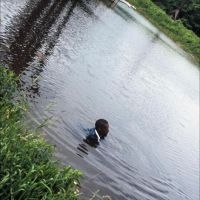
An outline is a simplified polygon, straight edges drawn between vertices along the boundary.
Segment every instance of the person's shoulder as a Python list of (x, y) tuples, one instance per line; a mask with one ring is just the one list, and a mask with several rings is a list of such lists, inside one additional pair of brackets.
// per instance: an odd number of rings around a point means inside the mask
[(88, 135), (96, 135), (95, 132), (95, 128), (92, 128), (88, 130)]
[(86, 138), (91, 139), (95, 139), (96, 140), (97, 139), (98, 141), (98, 138), (96, 134), (95, 135), (95, 130), (91, 130), (87, 136)]
[(95, 141), (99, 142), (98, 141), (98, 138), (95, 132), (95, 128), (91, 128), (93, 129), (89, 129), (88, 134), (86, 137), (86, 140)]

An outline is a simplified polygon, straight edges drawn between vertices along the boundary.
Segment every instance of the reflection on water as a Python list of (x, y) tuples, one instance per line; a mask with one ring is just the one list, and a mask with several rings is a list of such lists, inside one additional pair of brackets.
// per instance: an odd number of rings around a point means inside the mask
[(81, 0), (68, 1), (64, 0), (44, 1), (39, 0), (37, 1), (27, 1), (23, 9), (20, 10), (20, 15), (13, 17), (8, 27), (6, 27), (5, 33), (2, 34), (1, 41), (2, 46), (3, 48), (5, 43), (10, 48), (6, 48), (1, 52), (5, 55), (1, 57), (1, 63), (9, 66), (9, 68), (15, 71), (15, 73), (19, 74), (24, 71), (27, 67), (33, 66), (31, 73), (32, 84), (28, 90), (31, 96), (36, 97), (30, 93), (39, 95), (39, 89), (38, 78), (43, 70), (44, 65), (49, 55), (51, 55), (54, 47), (58, 41), (59, 37), (73, 12), (74, 8), (78, 6), (89, 15), (94, 15), (93, 11)]
[(87, 147), (84, 143), (80, 144), (79, 145), (77, 148), (80, 152), (84, 153), (82, 156), (81, 153), (78, 153), (76, 154), (83, 158), (84, 156), (83, 157), (84, 154), (88, 155), (88, 151)]
[[(82, 190), (84, 194), (79, 199), (88, 199), (94, 191), (100, 189), (100, 195), (108, 194), (117, 200), (149, 199), (170, 200), (189, 199), (196, 200), (199, 196), (199, 165), (199, 143), (198, 123), (199, 93), (198, 78), (199, 70), (185, 58), (175, 51), (181, 51), (174, 45), (165, 40), (162, 34), (137, 13), (123, 4), (119, 3), (111, 9), (98, 0), (88, 1), (82, 0), (20, 1), (14, 0), (10, 1), (2, 0), (3, 11), (1, 16), (3, 20), (0, 37), (1, 45), (0, 60), (21, 76), (21, 89), (26, 91), (31, 105), (29, 119), (37, 125), (46, 119), (51, 119), (48, 126), (43, 129), (49, 141), (57, 146), (56, 155), (62, 164), (69, 164), (83, 171), (85, 176), (82, 182)], [(111, 126), (109, 135), (97, 148), (93, 148), (84, 142), (85, 134), (82, 128), (91, 127), (93, 122), (99, 118), (107, 118)]]
[[(6, 31), (7, 39), (7, 43), (9, 43), (9, 49), (8, 53), (9, 57), (9, 67), (17, 73), (19, 73), (29, 66), (29, 62), (33, 61), (35, 55), (37, 55), (37, 51), (43, 46), (45, 46), (45, 51), (42, 53), (45, 57), (51, 54), (51, 52), (57, 41), (65, 25), (69, 19), (78, 1), (72, 1), (74, 2), (63, 0), (57, 0), (53, 1), (27, 1), (26, 5), (19, 16), (13, 19), (10, 27)], [(57, 20), (63, 11), (64, 13), (61, 20)], [(56, 28), (51, 28), (56, 25)], [(67, 5), (67, 10), (65, 9)], [(48, 33), (49, 37), (47, 38)]]

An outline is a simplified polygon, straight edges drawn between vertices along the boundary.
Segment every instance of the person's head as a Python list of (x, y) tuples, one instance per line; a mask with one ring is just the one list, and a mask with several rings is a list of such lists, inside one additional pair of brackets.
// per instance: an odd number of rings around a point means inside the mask
[(109, 131), (109, 125), (107, 120), (103, 119), (98, 119), (95, 123), (95, 128), (101, 138), (102, 138), (106, 137)]

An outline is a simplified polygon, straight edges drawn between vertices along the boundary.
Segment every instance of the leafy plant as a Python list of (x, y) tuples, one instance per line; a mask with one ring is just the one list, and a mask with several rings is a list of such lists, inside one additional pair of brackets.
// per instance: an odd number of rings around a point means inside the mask
[(35, 200), (60, 200), (65, 199), (72, 200), (76, 200), (79, 194), (78, 187), (79, 180), (81, 176), (81, 172), (73, 169), (69, 166), (68, 167), (60, 168), (56, 162), (52, 158), (53, 148), (42, 139), (41, 136), (36, 136), (36, 134), (29, 131), (25, 126), (23, 122), (23, 117), (26, 106), (19, 96), (19, 92), (17, 90), (16, 78), (13, 73), (1, 66), (0, 67), (0, 199), (3, 200)]

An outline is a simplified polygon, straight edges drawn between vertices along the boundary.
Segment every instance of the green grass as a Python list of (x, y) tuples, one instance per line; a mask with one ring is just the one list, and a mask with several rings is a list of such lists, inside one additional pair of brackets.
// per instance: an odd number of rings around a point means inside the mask
[(41, 136), (38, 136), (27, 129), (23, 122), (24, 120), (24, 113), (26, 109), (25, 103), (22, 101), (18, 91), (17, 90), (17, 80), (13, 73), (6, 69), (0, 66), (0, 199), (4, 200), (60, 200), (64, 199), (71, 200), (76, 200), (78, 197), (77, 185), (81, 176), (81, 172), (70, 167), (65, 167), (63, 168), (59, 167), (52, 157), (53, 149)]
[(136, 6), (138, 12), (139, 12), (145, 17), (160, 30), (163, 32), (173, 40), (183, 49), (197, 62), (200, 63), (200, 38), (196, 35), (192, 31), (187, 29), (182, 23), (182, 22), (178, 20), (176, 21), (172, 20), (170, 16), (169, 16), (162, 10), (157, 6), (149, 0), (128, 0), (128, 2), (129, 2), (135, 6)]

